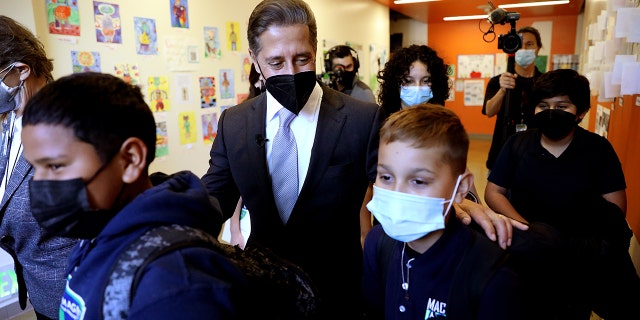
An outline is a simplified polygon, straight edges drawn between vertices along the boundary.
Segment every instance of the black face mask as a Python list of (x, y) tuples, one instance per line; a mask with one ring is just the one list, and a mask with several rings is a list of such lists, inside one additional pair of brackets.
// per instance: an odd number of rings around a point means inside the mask
[(542, 132), (546, 137), (552, 140), (559, 140), (566, 137), (575, 127), (577, 124), (576, 115), (562, 110), (554, 109), (546, 109), (534, 115), (534, 123)]
[(351, 71), (342, 71), (341, 74), (340, 84), (346, 89), (344, 90), (349, 90), (353, 88), (353, 84), (356, 73), (357, 72)]
[(314, 71), (306, 71), (291, 75), (277, 75), (269, 77), (266, 81), (266, 90), (284, 107), (293, 113), (297, 115), (307, 102), (316, 84), (316, 76)]
[[(105, 167), (108, 163), (102, 167), (85, 183), (82, 178), (67, 180), (31, 180), (29, 184), (30, 204), (32, 213), (39, 225), (52, 235), (71, 238), (92, 239), (96, 237), (117, 212), (114, 208), (108, 209), (91, 209), (87, 196), (86, 187)], [(118, 202), (124, 191), (125, 185), (124, 183), (114, 203)]]

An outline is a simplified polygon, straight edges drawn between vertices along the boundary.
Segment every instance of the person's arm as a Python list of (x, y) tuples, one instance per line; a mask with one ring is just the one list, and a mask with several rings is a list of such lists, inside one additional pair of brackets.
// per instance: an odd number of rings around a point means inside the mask
[(373, 194), (373, 183), (369, 183), (360, 211), (361, 240), (361, 244), (364, 249), (364, 241), (368, 233), (372, 227), (372, 220), (370, 211), (367, 209), (366, 205), (371, 201)]
[(506, 195), (507, 193), (507, 189), (496, 184), (492, 182), (488, 182), (485, 191), (485, 200), (488, 206), (497, 212), (506, 216), (510, 218), (524, 223), (528, 223), (528, 221), (517, 212), (510, 202)]
[(511, 89), (515, 88), (515, 78), (518, 76), (507, 72), (505, 72), (500, 76), (499, 81), (499, 89), (490, 99), (486, 101), (485, 106), (485, 113), (488, 117), (492, 117), (496, 115), (500, 111), (504, 98), (506, 95), (507, 89)]
[(627, 204), (626, 191), (624, 190), (620, 190), (609, 193), (601, 195), (608, 201), (618, 206), (626, 216), (627, 208)]
[(242, 197), (238, 201), (237, 205), (232, 216), (229, 220), (230, 244), (234, 246), (237, 245), (242, 249), (246, 248), (245, 247), (245, 240), (241, 231), (240, 222), (240, 217), (242, 209)]

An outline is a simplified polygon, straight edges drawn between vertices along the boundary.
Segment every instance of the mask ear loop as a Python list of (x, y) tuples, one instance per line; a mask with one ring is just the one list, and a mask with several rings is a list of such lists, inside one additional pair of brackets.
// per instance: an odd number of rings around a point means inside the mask
[(457, 179), (456, 185), (453, 192), (451, 197), (450, 200), (448, 200), (449, 203), (445, 212), (443, 215), (446, 217), (447, 216), (452, 205), (460, 183), (461, 181), (462, 175), (459, 175)]

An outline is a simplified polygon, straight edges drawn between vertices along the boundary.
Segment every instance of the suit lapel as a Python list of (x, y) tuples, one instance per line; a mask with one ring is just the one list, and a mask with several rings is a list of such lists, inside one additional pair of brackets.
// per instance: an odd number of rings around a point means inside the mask
[(307, 175), (303, 186), (299, 198), (304, 194), (315, 189), (327, 170), (329, 163), (345, 122), (345, 117), (338, 111), (344, 106), (344, 102), (333, 92), (323, 85), (323, 95), (320, 108), (318, 122)]
[(263, 185), (271, 187), (271, 181), (266, 159), (266, 135), (266, 127), (265, 123), (267, 103), (266, 100), (266, 94), (263, 94), (256, 98), (251, 107), (251, 111), (248, 116), (246, 126), (246, 134), (248, 163), (254, 163), (254, 166), (247, 167), (253, 171), (256, 181), (261, 181), (262, 186)]
[(17, 189), (23, 182), (29, 173), (32, 169), (32, 167), (24, 158), (21, 154), (18, 160), (6, 186), (4, 196), (3, 194), (1, 206), (4, 208), (8, 199), (13, 196)]

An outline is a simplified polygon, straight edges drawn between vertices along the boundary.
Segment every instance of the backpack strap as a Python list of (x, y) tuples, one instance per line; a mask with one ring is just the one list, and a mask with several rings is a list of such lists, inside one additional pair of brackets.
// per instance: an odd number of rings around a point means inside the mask
[(485, 287), (495, 273), (506, 261), (508, 254), (496, 245), (489, 241), (485, 241), (477, 238), (483, 236), (472, 230), (471, 231), (469, 242), (461, 260), (456, 268), (448, 298), (447, 309), (447, 319), (475, 319), (477, 314)]
[(108, 281), (104, 290), (102, 309), (104, 319), (127, 319), (130, 305), (141, 277), (148, 264), (164, 254), (186, 247), (194, 247), (198, 246), (215, 248), (217, 241), (213, 236), (201, 230), (175, 224), (152, 228), (130, 244), (119, 256), (116, 263), (112, 266)]
[(392, 259), (393, 253), (393, 249), (395, 245), (398, 241), (394, 239), (389, 236), (384, 232), (382, 232), (382, 236), (378, 239), (377, 246), (377, 264), (382, 276), (380, 280), (386, 283), (386, 276), (388, 272), (388, 267)]

